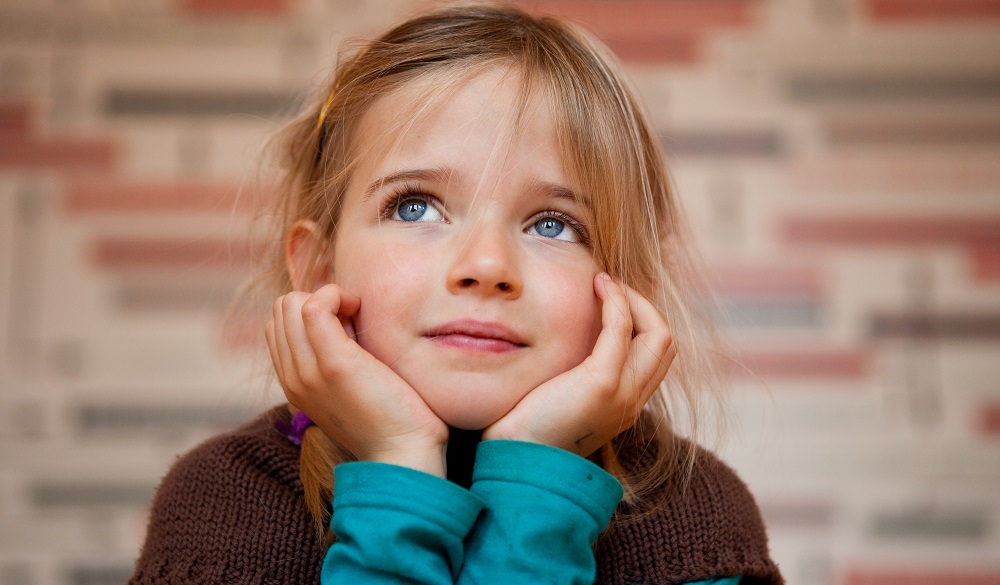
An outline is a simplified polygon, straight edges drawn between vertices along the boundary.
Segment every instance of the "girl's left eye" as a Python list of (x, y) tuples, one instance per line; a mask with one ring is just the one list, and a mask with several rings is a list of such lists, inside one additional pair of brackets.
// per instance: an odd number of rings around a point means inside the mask
[(393, 220), (407, 222), (435, 222), (442, 221), (443, 217), (439, 211), (427, 197), (407, 195), (399, 198), (392, 203), (391, 207), (392, 213), (390, 217)]
[(540, 236), (546, 238), (579, 243), (584, 241), (584, 236), (581, 227), (568, 218), (558, 217), (550, 213), (539, 217), (528, 227), (527, 233)]

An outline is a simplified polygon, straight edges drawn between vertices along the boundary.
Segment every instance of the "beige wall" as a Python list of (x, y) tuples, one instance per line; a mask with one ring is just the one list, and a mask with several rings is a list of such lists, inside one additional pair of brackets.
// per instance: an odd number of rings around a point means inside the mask
[[(1000, 3), (988, 0), (632, 0), (618, 2), (524, 2), (590, 22), (624, 57), (662, 133), (673, 171), (726, 310), (720, 317), (725, 332), (756, 374), (736, 373), (730, 398), (732, 422), (720, 450), (752, 487), (766, 515), (775, 554), (791, 584), (1000, 584), (1000, 33)], [(237, 188), (249, 177), (258, 147), (302, 92), (321, 79), (343, 37), (376, 32), (416, 2), (289, 0), (1, 0), (0, 5), (0, 585), (120, 583), (138, 551), (150, 492), (176, 454), (280, 398), (257, 373), (269, 364), (248, 358), (247, 335), (221, 335), (222, 314), (233, 288), (248, 273), (238, 254), (246, 243), (246, 214), (230, 213)]]

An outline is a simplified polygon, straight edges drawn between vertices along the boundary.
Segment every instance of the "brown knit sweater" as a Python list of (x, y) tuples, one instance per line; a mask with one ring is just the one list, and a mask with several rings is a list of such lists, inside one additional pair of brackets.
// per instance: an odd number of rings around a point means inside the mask
[[(236, 431), (210, 439), (177, 461), (157, 490), (151, 512), (146, 540), (129, 584), (244, 584), (251, 585), (318, 584), (324, 551), (304, 502), (303, 491), (298, 475), (298, 449), (273, 428), (276, 417), (287, 418), (287, 409), (279, 406)], [(672, 495), (666, 509), (628, 522), (615, 523), (596, 544), (597, 583), (662, 585), (683, 583), (717, 576), (744, 575), (743, 584), (783, 584), (782, 578), (768, 554), (765, 531), (752, 495), (732, 471), (707, 452), (698, 451), (697, 474), (685, 490)], [(625, 455), (626, 464), (642, 466), (649, 459)]]

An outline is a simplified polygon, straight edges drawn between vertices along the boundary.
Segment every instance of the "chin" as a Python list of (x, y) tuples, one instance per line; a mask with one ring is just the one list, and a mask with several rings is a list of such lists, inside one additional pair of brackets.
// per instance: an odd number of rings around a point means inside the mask
[(527, 392), (512, 392), (485, 384), (480, 380), (464, 380), (459, 384), (450, 384), (436, 385), (430, 392), (418, 386), (414, 387), (429, 407), (443, 422), (452, 427), (464, 430), (482, 430), (499, 420), (511, 410)]
[(447, 425), (464, 430), (482, 430), (499, 420), (514, 408), (539, 382), (525, 378), (517, 379), (509, 375), (498, 375), (494, 373), (464, 373), (446, 376), (428, 376), (422, 371), (408, 377), (405, 372), (397, 372), (420, 396), (431, 410)]
[(467, 401), (455, 400), (447, 400), (447, 404), (440, 405), (428, 404), (441, 420), (452, 427), (464, 430), (483, 430), (501, 418), (509, 411), (511, 407), (501, 407), (476, 404), (475, 400)]

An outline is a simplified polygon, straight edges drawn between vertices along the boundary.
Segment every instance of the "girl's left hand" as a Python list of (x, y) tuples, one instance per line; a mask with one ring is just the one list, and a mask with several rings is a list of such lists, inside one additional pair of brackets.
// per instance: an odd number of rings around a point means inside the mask
[(529, 393), (507, 414), (484, 430), (483, 440), (504, 439), (541, 443), (564, 449), (582, 456), (588, 456), (621, 432), (634, 425), (646, 403), (662, 382), (675, 355), (673, 340), (666, 323), (654, 306), (634, 290), (613, 280), (605, 273), (595, 276), (595, 291), (602, 304), (602, 328), (592, 353), (581, 364), (541, 385)]

